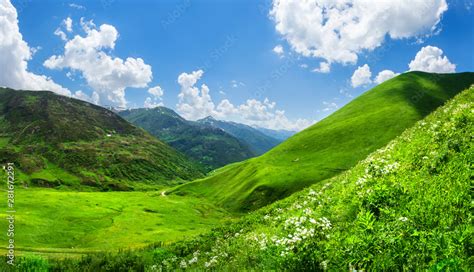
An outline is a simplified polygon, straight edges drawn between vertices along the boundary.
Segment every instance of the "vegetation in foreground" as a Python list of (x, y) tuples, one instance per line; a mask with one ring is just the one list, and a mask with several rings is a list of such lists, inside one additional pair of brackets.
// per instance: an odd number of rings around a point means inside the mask
[(267, 270), (271, 269), (329, 271), (359, 270), (370, 271), (470, 271), (473, 263), (472, 257), (474, 228), (472, 222), (472, 163), (474, 159), (472, 136), (474, 129), (474, 87), (462, 93), (381, 149), (373, 153), (350, 170), (250, 214), (233, 224), (218, 228), (196, 239), (143, 251), (133, 251), (116, 254), (89, 255), (78, 260), (47, 260), (36, 257), (19, 259), (18, 267), (31, 269), (38, 268), (54, 271), (151, 271), (174, 270)]
[(446, 74), (434, 74), (419, 72), (409, 72), (387, 81), (366, 92), (322, 121), (295, 135), (262, 156), (221, 168), (209, 177), (182, 185), (174, 190), (175, 194), (203, 196), (219, 205), (234, 211), (244, 211), (253, 210), (288, 196), (297, 191), (341, 173), (349, 169), (372, 152), (384, 146), (390, 141), (458, 93), (474, 83), (474, 73)]
[(177, 184), (181, 181), (203, 176), (201, 168), (182, 154), (140, 129), (135, 127), (114, 113), (101, 107), (79, 100), (57, 95), (47, 91), (17, 91), (0, 87), (0, 163), (14, 162), (24, 185), (46, 187), (65, 187), (84, 190), (129, 190), (142, 184), (159, 185)]

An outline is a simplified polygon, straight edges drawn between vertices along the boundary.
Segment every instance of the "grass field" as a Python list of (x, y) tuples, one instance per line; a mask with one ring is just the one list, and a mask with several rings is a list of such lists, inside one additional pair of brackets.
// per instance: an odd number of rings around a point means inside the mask
[(409, 72), (387, 81), (361, 95), (339, 110), (314, 125), (295, 135), (260, 157), (233, 164), (217, 170), (209, 177), (177, 187), (174, 192), (181, 195), (191, 195), (202, 196), (231, 210), (245, 211), (253, 210), (285, 197), (310, 185), (329, 178), (349, 169), (372, 152), (383, 146), (458, 93), (474, 83), (474, 73), (446, 74), (433, 74), (418, 72)]
[[(188, 238), (208, 230), (230, 217), (225, 211), (196, 198), (173, 196), (163, 196), (160, 191), (150, 192), (76, 192), (58, 191), (54, 189), (16, 189), (16, 219), (15, 226), (16, 230), (15, 241), (17, 252), (21, 254), (32, 253), (65, 255), (101, 251), (112, 251), (128, 248), (139, 248), (153, 243), (162, 242), (166, 243)], [(1, 212), (0, 217), (5, 217), (6, 201), (2, 201), (0, 207)], [(0, 230), (7, 230), (7, 220), (0, 220)], [(7, 244), (6, 235), (0, 235), (0, 242), (2, 246)], [(2, 199), (6, 199), (6, 192), (2, 192)]]

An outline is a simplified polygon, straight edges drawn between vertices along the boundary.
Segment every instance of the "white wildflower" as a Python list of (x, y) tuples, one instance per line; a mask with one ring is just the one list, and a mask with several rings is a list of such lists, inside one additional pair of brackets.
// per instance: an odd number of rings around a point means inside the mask
[(360, 186), (361, 185), (362, 185), (367, 182), (366, 178), (362, 177), (363, 178), (359, 178), (356, 182), (356, 185)]
[(198, 257), (194, 257), (188, 261), (189, 266), (190, 265), (194, 263), (197, 263), (198, 259)]
[(327, 266), (328, 262), (326, 259), (325, 261), (321, 262), (321, 266), (323, 270), (327, 270)]

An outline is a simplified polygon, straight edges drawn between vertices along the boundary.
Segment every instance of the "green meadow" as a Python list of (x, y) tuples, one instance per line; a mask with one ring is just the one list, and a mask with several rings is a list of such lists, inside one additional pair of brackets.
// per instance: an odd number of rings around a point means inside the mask
[[(17, 188), (15, 192), (16, 203), (15, 240), (17, 252), (21, 254), (36, 253), (61, 256), (102, 251), (115, 251), (119, 249), (135, 248), (141, 248), (154, 243), (168, 243), (188, 238), (204, 232), (227, 219), (231, 219), (228, 213), (200, 199), (176, 196), (164, 196), (160, 191), (140, 192), (84, 192), (60, 191), (53, 189), (31, 189)], [(7, 220), (0, 220), (0, 229), (7, 229)], [(7, 244), (7, 235), (0, 235), (0, 244)], [(0, 216), (5, 217), (6, 202), (2, 202), (0, 208), (3, 213)], [(7, 194), (3, 191), (4, 200)]]

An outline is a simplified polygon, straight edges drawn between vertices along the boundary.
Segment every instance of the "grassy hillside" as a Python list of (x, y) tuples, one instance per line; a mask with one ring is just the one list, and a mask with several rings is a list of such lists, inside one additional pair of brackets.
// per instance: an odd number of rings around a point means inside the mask
[(255, 156), (254, 152), (250, 150), (249, 146), (233, 136), (218, 128), (199, 123), (186, 120), (170, 109), (163, 107), (158, 107), (151, 109), (135, 109), (118, 112), (122, 117), (134, 124), (144, 129), (153, 135), (190, 157), (204, 165), (208, 171), (233, 162), (241, 161), (249, 158)]
[[(166, 262), (156, 263), (160, 267), (179, 267), (183, 261), (190, 268), (211, 267), (218, 270), (245, 270), (251, 268), (257, 270), (287, 269), (296, 271), (311, 270), (343, 271), (347, 270), (380, 271), (469, 271), (472, 267), (472, 238), (474, 234), (472, 207), (472, 163), (474, 159), (472, 136), (474, 129), (474, 87), (462, 93), (381, 149), (372, 154), (349, 171), (325, 181), (250, 215), (234, 226), (226, 227), (192, 243), (188, 243), (175, 251), (181, 258), (166, 258)], [(199, 256), (198, 260), (191, 261), (196, 250)], [(185, 253), (177, 253), (184, 249)]]
[(143, 251), (128, 252), (117, 255), (91, 255), (80, 260), (50, 261), (35, 258), (19, 260), (21, 266), (70, 271), (104, 271), (104, 267), (114, 270), (124, 267), (138, 271), (208, 270), (227, 271), (265, 270), (316, 271), (469, 271), (472, 267), (472, 238), (474, 234), (472, 207), (472, 163), (474, 159), (472, 136), (474, 129), (474, 88), (463, 92), (379, 150), (374, 152), (350, 170), (332, 178), (316, 184), (289, 197), (252, 213), (235, 223), (218, 228), (196, 239)]
[(202, 176), (199, 168), (180, 153), (124, 120), (113, 112), (86, 102), (43, 91), (17, 91), (0, 87), (0, 163), (14, 162), (20, 172), (21, 179), (25, 184), (49, 187), (69, 186), (75, 188), (98, 188), (104, 190), (127, 190), (139, 183), (162, 184), (169, 184), (171, 180), (191, 179)]
[(176, 188), (173, 193), (184, 195), (187, 194), (203, 196), (231, 210), (246, 211), (258, 208), (289, 195), (308, 186), (336, 175), (350, 168), (373, 151), (383, 146), (417, 121), (421, 119), (459, 92), (474, 83), (474, 73), (448, 74), (431, 74), (419, 72), (409, 72), (387, 81), (361, 95), (333, 114), (307, 129), (297, 134), (262, 156), (218, 169), (212, 176)]
[(218, 120), (212, 117), (207, 117), (197, 121), (197, 122), (211, 126), (221, 129), (245, 143), (250, 147), (255, 154), (260, 155), (266, 152), (282, 142), (282, 140), (278, 140), (267, 135), (252, 127), (242, 124), (237, 123)]

